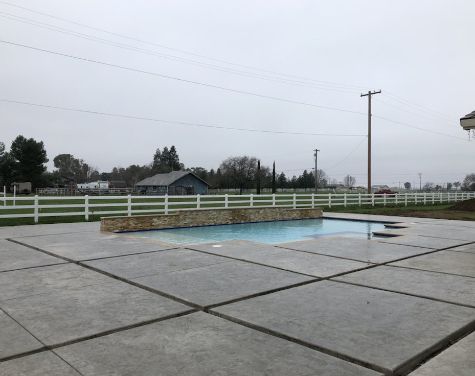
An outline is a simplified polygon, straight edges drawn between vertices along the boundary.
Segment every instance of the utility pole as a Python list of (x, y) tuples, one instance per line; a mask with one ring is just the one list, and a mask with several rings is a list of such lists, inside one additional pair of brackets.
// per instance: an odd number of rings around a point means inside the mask
[(368, 98), (368, 152), (368, 193), (371, 193), (372, 189), (371, 188), (371, 138), (371, 117), (372, 119), (371, 105), (372, 95), (379, 94), (381, 93), (381, 90), (377, 91), (369, 91), (365, 94), (361, 94), (360, 97), (364, 97), (367, 96)]
[(314, 155), (315, 159), (315, 193), (319, 192), (318, 191), (318, 153), (320, 150), (318, 149), (313, 150), (315, 151)]
[(419, 176), (420, 188), (419, 190), (422, 191), (422, 173), (418, 173)]

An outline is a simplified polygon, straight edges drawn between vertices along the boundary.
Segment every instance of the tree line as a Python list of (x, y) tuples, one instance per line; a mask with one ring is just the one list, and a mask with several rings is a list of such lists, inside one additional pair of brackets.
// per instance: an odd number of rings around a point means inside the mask
[[(248, 189), (272, 188), (273, 192), (277, 189), (302, 189), (315, 187), (315, 176), (313, 171), (305, 170), (298, 175), (287, 176), (284, 172), (277, 174), (275, 162), (270, 166), (261, 165), (259, 158), (248, 156), (234, 156), (223, 160), (217, 168), (208, 169), (201, 167), (186, 167), (180, 160), (178, 152), (175, 146), (157, 148), (151, 159), (150, 163), (142, 165), (134, 164), (127, 167), (115, 167), (109, 172), (99, 172), (97, 168), (71, 154), (59, 154), (53, 158), (54, 171), (47, 171), (46, 164), (49, 160), (43, 142), (19, 135), (12, 143), (8, 152), (4, 144), (0, 141), (0, 186), (4, 185), (8, 187), (14, 182), (20, 182), (27, 181), (31, 182), (34, 188), (49, 187), (70, 187), (80, 183), (102, 180), (124, 182), (127, 187), (132, 187), (139, 181), (158, 173), (166, 173), (172, 171), (183, 170), (190, 171), (210, 184), (210, 188), (223, 189), (238, 189), (242, 191)], [(475, 190), (475, 174), (468, 174), (461, 185), (457, 182), (447, 184), (447, 188), (454, 186), (467, 190)], [(323, 170), (318, 170), (318, 186), (323, 188), (335, 185)], [(350, 174), (344, 178), (343, 184), (347, 187), (353, 187), (357, 181)], [(410, 183), (405, 183), (405, 188), (410, 189)]]

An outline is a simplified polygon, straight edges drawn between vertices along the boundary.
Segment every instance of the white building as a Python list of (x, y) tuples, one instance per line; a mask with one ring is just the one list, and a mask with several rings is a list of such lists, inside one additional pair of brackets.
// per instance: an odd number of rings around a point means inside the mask
[(84, 190), (108, 190), (109, 188), (109, 182), (107, 181), (97, 181), (95, 182), (77, 184), (77, 188), (79, 191)]

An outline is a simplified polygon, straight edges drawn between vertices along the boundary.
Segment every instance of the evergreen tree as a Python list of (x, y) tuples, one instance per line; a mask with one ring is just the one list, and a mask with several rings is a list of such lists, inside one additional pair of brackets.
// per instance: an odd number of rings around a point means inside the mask
[(276, 193), (276, 174), (275, 165), (275, 161), (273, 162), (272, 179), (272, 192), (273, 194)]
[(20, 135), (12, 142), (10, 154), (13, 159), (14, 163), (15, 179), (23, 181), (28, 181), (32, 183), (33, 187), (37, 187), (41, 181), (42, 174), (47, 170), (45, 165), (48, 161), (47, 154), (43, 142), (36, 142), (33, 138), (27, 139), (24, 136)]
[(152, 170), (154, 174), (159, 173), (167, 173), (173, 171), (178, 171), (184, 169), (184, 165), (180, 163), (178, 154), (174, 145), (169, 148), (165, 146), (161, 152), (159, 148), (157, 148), (153, 158), (152, 166)]
[(8, 188), (10, 187), (11, 183), (13, 183), (15, 178), (14, 174), (15, 162), (11, 154), (5, 151), (5, 147), (4, 143), (0, 142), (0, 186), (5, 186)]
[(259, 195), (261, 192), (261, 169), (260, 160), (258, 160), (257, 163), (256, 180), (256, 193)]
[(286, 175), (282, 172), (283, 173), (279, 174), (277, 181), (278, 188), (285, 189), (283, 188), (287, 188), (288, 183)]

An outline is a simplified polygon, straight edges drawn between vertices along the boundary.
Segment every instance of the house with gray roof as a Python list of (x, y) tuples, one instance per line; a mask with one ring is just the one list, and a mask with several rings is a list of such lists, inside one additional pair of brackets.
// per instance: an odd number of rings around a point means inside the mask
[(206, 194), (208, 193), (208, 183), (193, 173), (188, 171), (173, 171), (168, 173), (161, 173), (145, 179), (136, 183), (135, 190), (140, 193), (155, 195), (183, 195)]
[(472, 112), (466, 115), (460, 119), (460, 123), (463, 128), (463, 129), (468, 131), (471, 130), (475, 130), (475, 111)]

